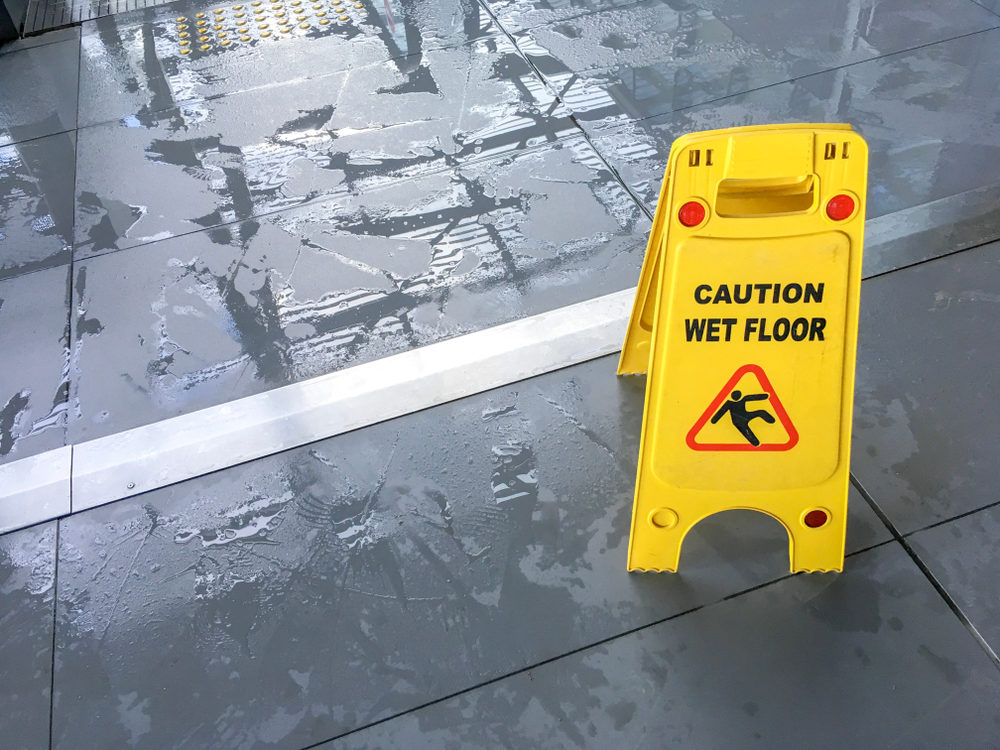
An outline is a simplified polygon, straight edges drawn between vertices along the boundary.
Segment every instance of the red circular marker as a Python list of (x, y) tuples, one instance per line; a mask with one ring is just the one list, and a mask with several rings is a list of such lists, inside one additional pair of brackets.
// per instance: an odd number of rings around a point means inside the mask
[(705, 220), (706, 214), (706, 209), (700, 202), (694, 201), (688, 201), (681, 206), (678, 212), (678, 219), (683, 226), (688, 227), (693, 227), (699, 225)]
[(839, 194), (830, 199), (826, 207), (826, 212), (829, 218), (836, 221), (840, 221), (848, 218), (854, 213), (855, 207), (855, 201), (851, 196), (844, 194)]
[(828, 520), (828, 515), (825, 511), (818, 509), (807, 512), (802, 522), (809, 528), (819, 528), (826, 524)]

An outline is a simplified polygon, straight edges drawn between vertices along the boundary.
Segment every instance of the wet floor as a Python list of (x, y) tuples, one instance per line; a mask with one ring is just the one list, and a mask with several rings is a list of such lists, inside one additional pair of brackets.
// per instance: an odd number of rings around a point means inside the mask
[(631, 287), (636, 281), (671, 140), (689, 130), (789, 121), (851, 121), (870, 144), (871, 158), (846, 573), (788, 577), (785, 533), (766, 517), (736, 511), (704, 521), (685, 544), (680, 575), (630, 575), (624, 571), (644, 380), (615, 378), (615, 358), (599, 359), (0, 537), (0, 733), (5, 747), (607, 747), (747, 747), (995, 747), (1000, 737), (1000, 699), (996, 468), (1000, 206), (1000, 7), (963, 0), (776, 3), (321, 0), (215, 5), (186, 1), (106, 17), (0, 50), (0, 464), (160, 420)]

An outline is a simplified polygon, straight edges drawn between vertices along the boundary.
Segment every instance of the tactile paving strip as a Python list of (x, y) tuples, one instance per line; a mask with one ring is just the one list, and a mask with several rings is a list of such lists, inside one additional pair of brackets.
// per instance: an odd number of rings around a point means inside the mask
[[(202, 13), (191, 19), (179, 17), (177, 23), (177, 41), (190, 43), (178, 45), (189, 50), (186, 54), (203, 51), (223, 49), (232, 45), (289, 34), (294, 30), (323, 29), (355, 21), (355, 14), (366, 6), (356, 0), (292, 0), (275, 3), (256, 0), (250, 3), (215, 9), (212, 13)], [(29, 35), (108, 15), (165, 4), (172, 0), (31, 0), (27, 12), (23, 34)], [(204, 20), (206, 24), (197, 24), (198, 20)], [(199, 38), (208, 36), (208, 42)]]
[(178, 16), (169, 36), (181, 55), (209, 54), (237, 46), (304, 33), (321, 33), (354, 22), (357, 10), (365, 8), (363, 3), (346, 0), (280, 0), (276, 2), (253, 1), (248, 3), (216, 8), (210, 12), (199, 12), (192, 17)]

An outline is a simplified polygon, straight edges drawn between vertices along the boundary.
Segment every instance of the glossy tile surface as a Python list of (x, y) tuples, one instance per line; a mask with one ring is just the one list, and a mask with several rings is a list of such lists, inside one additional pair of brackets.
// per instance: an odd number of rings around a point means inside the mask
[[(642, 380), (615, 378), (615, 358), (604, 358), (65, 519), (61, 535), (55, 746), (68, 748), (80, 731), (100, 745), (206, 746), (254, 744), (298, 748), (553, 656), (787, 574), (787, 542), (778, 524), (754, 513), (736, 512), (711, 519), (694, 530), (685, 545), (682, 576), (630, 576), (624, 568), (642, 403)], [(866, 504), (851, 496), (850, 548), (885, 540), (887, 535)], [(136, 643), (158, 643), (157, 649), (136, 649)]]
[(0, 146), (0, 279), (69, 262), (71, 253), (73, 217), (73, 189), (75, 150), (75, 133), (63, 133), (14, 145)]
[(356, 195), (393, 179), (442, 169), (550, 141), (578, 130), (552, 96), (534, 78), (528, 65), (503, 36), (455, 48), (442, 49), (262, 91), (249, 91), (81, 131), (77, 180), (76, 257), (124, 248), (285, 208), (328, 195)]
[[(81, 59), (81, 126), (133, 115), (143, 116), (188, 102), (259, 87), (271, 87), (396, 58), (421, 55), (425, 51), (498, 35), (491, 18), (477, 3), (466, 0), (416, 0), (404, 3), (393, 0), (335, 3), (331, 0), (300, 2), (299, 6), (265, 3), (236, 8), (194, 0), (84, 23)], [(282, 31), (281, 21), (289, 21), (287, 33)], [(304, 10), (301, 21), (293, 10)], [(215, 9), (226, 11), (216, 18)]]
[(3, 354), (3, 366), (0, 370), (0, 464), (64, 445), (67, 389), (67, 349), (69, 304), (68, 267), (63, 267), (33, 273), (0, 282), (0, 350)]
[(582, 138), (570, 138), (507, 158), (488, 160), (351, 193), (292, 211), (97, 258), (77, 265), (75, 280), (78, 301), (73, 336), (71, 435), (77, 441), (161, 419), (439, 340), (627, 288), (636, 282), (650, 224)]
[(79, 39), (71, 38), (57, 43), (20, 49), (0, 56), (0, 146), (76, 129), (78, 72), (79, 64)]
[(627, 7), (640, 4), (639, 0), (555, 0), (484, 0), (484, 3), (497, 18), (503, 28), (510, 32), (531, 28), (556, 21), (562, 21), (597, 12)]
[(841, 576), (797, 576), (525, 672), (327, 745), (323, 749), (405, 747), (459, 748), (473, 746), (566, 748), (587, 747), (696, 747), (841, 748), (845, 747), (984, 748), (994, 743), (1000, 719), (1000, 681), (995, 667), (898, 545), (892, 544), (853, 557)]
[(994, 397), (996, 360), (1000, 347), (1000, 293), (1000, 242), (869, 280), (863, 284), (851, 470), (903, 534), (995, 502), (996, 447), (1000, 442), (1000, 402)]
[(48, 747), (51, 680), (56, 528), (55, 522), (0, 536), (0, 735), (3, 739), (3, 747), (12, 750), (32, 750)]
[(823, 71), (997, 26), (997, 16), (966, 0), (866, 0), (854, 3), (813, 0), (796, 3), (793, 21), (788, 4), (782, 0), (758, 0), (740, 3), (704, 1), (688, 3), (647, 2), (540, 26), (514, 37), (553, 87), (581, 120), (630, 121), (659, 115)]
[[(649, 208), (655, 205), (671, 142), (683, 133), (708, 129), (781, 122), (849, 122), (861, 133), (869, 144), (868, 219), (927, 205), (920, 220), (945, 230), (955, 222), (981, 218), (985, 225), (978, 233), (997, 238), (993, 199), (986, 198), (978, 215), (964, 216), (964, 206), (977, 201), (958, 199), (953, 209), (937, 213), (933, 203), (974, 190), (997, 188), (1000, 181), (1000, 62), (992, 52), (1000, 42), (1000, 31), (991, 31), (805, 78), (659, 118), (616, 127), (580, 122), (592, 135), (595, 146)], [(936, 244), (933, 238), (910, 239), (880, 253), (880, 247), (866, 246), (865, 273), (881, 272), (956, 249), (947, 243)], [(902, 219), (894, 233), (905, 233), (915, 217)]]
[(1000, 506), (994, 506), (915, 534), (907, 539), (915, 551), (953, 598), (962, 611), (995, 652), (1000, 652), (1000, 554), (996, 542), (1000, 535)]

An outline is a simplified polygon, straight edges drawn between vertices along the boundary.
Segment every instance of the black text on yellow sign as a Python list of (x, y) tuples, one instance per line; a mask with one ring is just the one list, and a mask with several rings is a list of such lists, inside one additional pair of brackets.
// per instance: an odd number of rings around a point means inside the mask
[(789, 533), (791, 570), (841, 570), (843, 561), (851, 413), (868, 149), (861, 138), (845, 125), (792, 125), (712, 131), (683, 136), (672, 148), (619, 368), (620, 374), (649, 372), (629, 552), (628, 569), (676, 571), (685, 533), (707, 515), (734, 508), (756, 509), (777, 519)]

